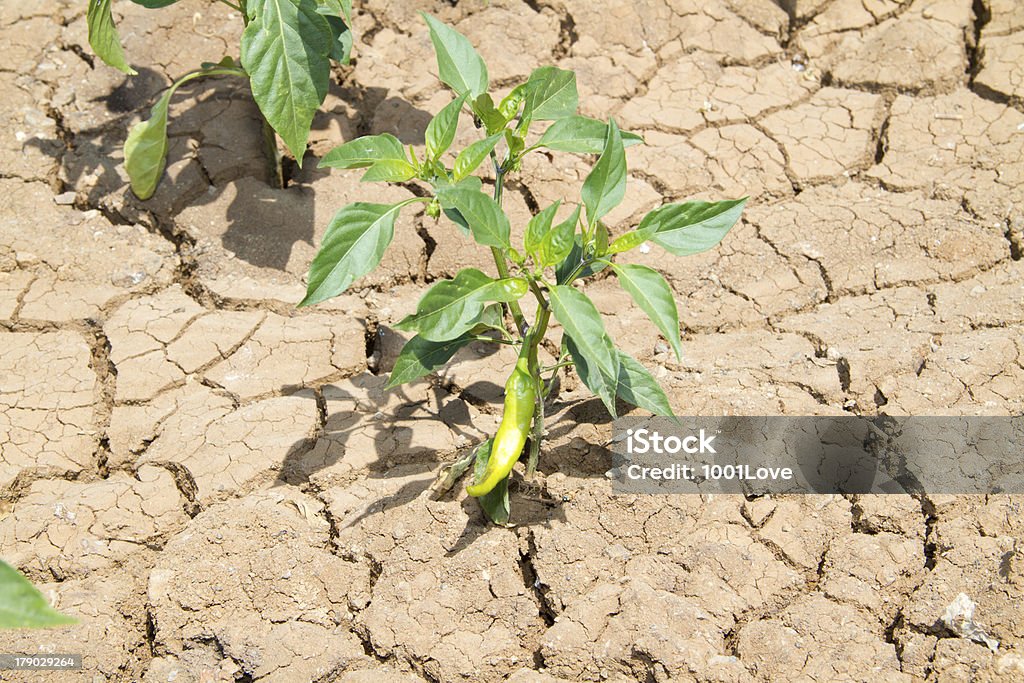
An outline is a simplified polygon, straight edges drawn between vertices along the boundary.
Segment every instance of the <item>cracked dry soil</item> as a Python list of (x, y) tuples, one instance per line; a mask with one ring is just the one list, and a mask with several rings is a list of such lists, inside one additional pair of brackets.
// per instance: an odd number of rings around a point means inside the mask
[[(685, 359), (677, 364), (625, 295), (606, 280), (588, 286), (620, 344), (655, 370), (679, 411), (697, 414), (1021, 414), (1024, 403), (1024, 5), (1016, 0), (490, 0), (368, 0), (358, 3), (356, 65), (338, 72), (312, 135), (312, 153), (281, 192), (263, 183), (258, 118), (244, 88), (222, 79), (189, 85), (173, 100), (168, 173), (154, 199), (141, 204), (127, 191), (120, 150), (126, 131), (173, 76), (234, 46), (238, 22), (222, 4), (195, 0), (153, 13), (126, 2), (114, 3), (128, 53), (141, 74), (130, 81), (90, 56), (83, 2), (0, 2), (0, 413), (0, 551), (81, 624), (57, 630), (0, 634), (0, 652), (81, 652), (85, 670), (54, 675), (1, 672), (3, 681), (516, 681), (1024, 681), (1024, 527), (1021, 496), (850, 496), (668, 498), (613, 496), (606, 478), (608, 418), (569, 375), (555, 403), (540, 486), (515, 491), (513, 529), (491, 528), (464, 494), (435, 499), (428, 490), (438, 464), (495, 429), (507, 356), (470, 348), (433, 379), (384, 393), (385, 376), (403, 340), (390, 326), (413, 308), (424, 284), (487, 261), (444, 225), (407, 211), (381, 267), (346, 296), (301, 313), (302, 278), (332, 212), (354, 199), (395, 202), (413, 190), (360, 185), (354, 173), (316, 171), (316, 157), (354, 135), (387, 131), (419, 146), (426, 122), (450, 97), (437, 85), (421, 8), (455, 25), (478, 45), (501, 88), (548, 62), (578, 70), (583, 112), (643, 133), (649, 146), (630, 149), (629, 199), (608, 221), (619, 231), (663, 201), (750, 194), (750, 209), (718, 250), (668, 264), (657, 251), (628, 258), (665, 269), (681, 303)], [(509, 213), (521, 229), (530, 208), (576, 193), (588, 166), (575, 157), (534, 155), (509, 191)], [(970, 596), (998, 651), (953, 635), (939, 619), (960, 592)]]

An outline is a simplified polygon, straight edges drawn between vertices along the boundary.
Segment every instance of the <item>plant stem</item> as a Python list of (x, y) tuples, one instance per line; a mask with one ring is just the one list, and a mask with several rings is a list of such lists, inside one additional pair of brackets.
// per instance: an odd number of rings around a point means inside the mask
[(217, 0), (227, 6), (237, 11), (244, 13), (244, 9), (239, 5), (234, 4), (228, 0)]
[[(502, 202), (505, 171), (497, 161), (496, 154), (492, 151), (491, 156), (496, 174), (494, 192), (494, 199), (500, 208)], [(520, 336), (525, 335), (526, 321), (518, 302), (514, 301), (507, 304), (516, 324), (517, 332)], [(501, 249), (493, 246), (491, 249), (499, 277), (503, 279), (509, 277), (509, 269)]]
[[(282, 155), (278, 147), (276, 134), (264, 115), (257, 107), (261, 124), (262, 149), (266, 164), (268, 184), (277, 189), (284, 189), (284, 182), (282, 160)], [(235, 7), (242, 15), (243, 25), (247, 27), (249, 23), (249, 18), (247, 8), (247, 0), (239, 0), (239, 5)], [(219, 0), (227, 4), (232, 5), (226, 0)]]
[(536, 283), (530, 282), (531, 289), (538, 301), (538, 306), (535, 325), (529, 336), (529, 367), (536, 386), (535, 397), (535, 406), (530, 451), (528, 458), (526, 470), (526, 477), (529, 481), (534, 477), (540, 454), (540, 446), (544, 433), (545, 414), (544, 409), (545, 396), (544, 387), (538, 355), (538, 349), (545, 336), (551, 314), (550, 307)]
[(284, 184), (282, 160), (282, 155), (277, 144), (276, 133), (260, 111), (262, 143), (268, 174), (268, 183), (276, 189), (284, 189)]

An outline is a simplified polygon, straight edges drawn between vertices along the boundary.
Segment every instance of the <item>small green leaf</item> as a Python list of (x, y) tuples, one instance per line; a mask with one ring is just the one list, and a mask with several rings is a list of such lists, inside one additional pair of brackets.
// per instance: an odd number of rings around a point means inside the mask
[(624, 197), (626, 188), (626, 160), (620, 132), (614, 121), (610, 119), (607, 139), (601, 156), (584, 182), (581, 193), (582, 199), (587, 211), (588, 224), (592, 227), (596, 225), (597, 221), (618, 205)]
[(241, 41), (241, 56), (244, 67), (250, 75), (253, 96), (260, 110), (300, 164), (304, 155), (312, 118), (327, 94), (330, 72), (329, 55), (332, 49), (333, 35), (326, 18), (318, 12), (316, 0), (262, 0), (253, 19), (244, 30)]
[[(585, 154), (598, 154), (603, 151), (608, 135), (608, 125), (601, 121), (581, 116), (571, 116), (556, 121), (548, 128), (534, 146), (547, 148), (556, 151), (562, 151)], [(635, 133), (620, 131), (624, 147), (642, 143), (643, 139)]]
[(467, 334), (451, 340), (440, 342), (428, 341), (419, 336), (415, 336), (404, 345), (396, 361), (385, 389), (389, 389), (421, 378), (449, 361), (459, 349), (473, 341), (473, 337)]
[(506, 117), (499, 109), (495, 107), (493, 100), (488, 93), (484, 93), (471, 100), (471, 106), (473, 111), (476, 116), (484, 125), (488, 135), (492, 135), (503, 130), (511, 117)]
[(149, 199), (154, 193), (164, 171), (168, 149), (167, 128), (169, 103), (174, 90), (170, 88), (151, 109), (150, 118), (133, 126), (129, 133), (124, 145), (125, 169), (129, 177), (132, 190), (140, 200)]
[(492, 198), (480, 191), (464, 189), (450, 189), (439, 192), (438, 196), (444, 209), (456, 209), (465, 221), (476, 241), (483, 246), (510, 248), (510, 225), (509, 220), (500, 207)]
[(378, 135), (363, 136), (334, 148), (320, 160), (319, 167), (327, 167), (343, 169), (361, 168), (371, 166), (379, 161), (386, 160), (397, 160), (408, 161), (401, 142), (394, 136), (388, 133)]
[(495, 280), (475, 268), (467, 268), (460, 271), (454, 279), (438, 281), (421, 297), (415, 313), (408, 316), (394, 326), (399, 330), (417, 332), (421, 338), (432, 341), (446, 341), (462, 335), (479, 322), (487, 302), (506, 302), (518, 300), (528, 292), (528, 284), (523, 278), (511, 278)]
[(454, 164), (453, 173), (454, 180), (458, 182), (468, 177), (488, 156), (504, 135), (501, 131), (485, 139), (476, 141), (465, 148), (459, 153)]
[(317, 0), (319, 13), (329, 16), (336, 16), (342, 19), (348, 26), (352, 26), (352, 5), (351, 0)]
[(450, 87), (459, 95), (468, 94), (475, 98), (486, 92), (489, 84), (489, 80), (486, 65), (467, 38), (454, 29), (425, 13), (420, 13), (428, 25), (437, 60), (440, 80)]
[(384, 252), (393, 238), (395, 221), (402, 207), (416, 200), (408, 200), (394, 205), (364, 203), (360, 202), (346, 206), (337, 213), (327, 228), (321, 246), (310, 267), (306, 298), (298, 305), (308, 306), (338, 295), (345, 291), (353, 281), (369, 272), (379, 264)]
[[(507, 525), (510, 517), (510, 505), (508, 493), (508, 476), (488, 493), (481, 497), (477, 498), (487, 517), (495, 524), (501, 526)], [(486, 467), (490, 457), (493, 443), (493, 439), (488, 439), (478, 448), (474, 470), (474, 483), (479, 484), (485, 476)]]
[(361, 178), (361, 182), (403, 182), (411, 179), (415, 177), (417, 173), (415, 167), (405, 160), (393, 159), (388, 159), (376, 162), (367, 170)]
[(563, 262), (573, 249), (576, 230), (580, 215), (581, 207), (577, 205), (572, 215), (565, 221), (557, 225), (546, 234), (541, 242), (537, 258), (538, 263), (543, 269)]
[(426, 130), (425, 138), (427, 155), (429, 159), (437, 160), (450, 147), (456, 135), (460, 113), (467, 98), (467, 94), (463, 94), (443, 108), (429, 123)]
[(668, 204), (654, 210), (645, 216), (637, 229), (650, 231), (652, 241), (676, 256), (685, 256), (703, 252), (717, 245), (738, 220), (748, 198), (741, 199), (715, 202), (692, 201), (680, 204)]
[(62, 614), (53, 609), (42, 594), (14, 568), (0, 560), (0, 629), (52, 627), (77, 623), (76, 619)]
[(354, 41), (353, 33), (342, 17), (326, 14), (325, 17), (330, 28), (333, 40), (332, 39), (329, 55), (331, 59), (341, 64), (345, 65), (349, 64)]
[(504, 98), (498, 106), (498, 110), (506, 122), (515, 117), (519, 112), (519, 110), (525, 100), (524, 94), (526, 85), (525, 83), (517, 86)]
[(619, 364), (619, 373), (616, 391), (618, 397), (630, 404), (647, 410), (656, 415), (667, 417), (673, 417), (674, 413), (666, 395), (654, 377), (637, 361), (631, 356), (617, 349)]
[(621, 235), (613, 241), (608, 247), (605, 255), (612, 255), (630, 250), (639, 246), (645, 242), (650, 238), (650, 234), (639, 230), (632, 230)]
[(540, 248), (541, 242), (549, 232), (554, 218), (561, 203), (561, 199), (554, 203), (531, 218), (528, 223), (524, 238), (524, 250), (528, 255), (532, 255)]
[(680, 341), (678, 312), (672, 291), (665, 279), (655, 270), (646, 266), (634, 264), (613, 264), (612, 266), (622, 287), (626, 290), (637, 304), (650, 318), (672, 347), (678, 360), (682, 361), (682, 349)]
[[(577, 233), (574, 237), (570, 252), (558, 265), (556, 269), (557, 284), (571, 284), (569, 278), (583, 262), (582, 235)], [(582, 267), (573, 279), (579, 279), (588, 277), (606, 268), (606, 262), (601, 260), (592, 260)]]
[(94, 52), (98, 56), (107, 64), (129, 75), (138, 75), (127, 62), (111, 12), (111, 0), (89, 0), (87, 14), (88, 40)]
[(563, 119), (574, 115), (578, 106), (578, 96), (575, 72), (551, 66), (546, 66), (534, 70), (525, 85), (526, 97), (526, 105), (523, 111), (523, 118), (529, 118), (536, 121)]
[(549, 300), (555, 317), (563, 326), (567, 344), (581, 379), (602, 401), (613, 417), (616, 415), (615, 398), (619, 372), (619, 360), (614, 347), (604, 328), (599, 312), (588, 297), (571, 286), (557, 285), (549, 289)]

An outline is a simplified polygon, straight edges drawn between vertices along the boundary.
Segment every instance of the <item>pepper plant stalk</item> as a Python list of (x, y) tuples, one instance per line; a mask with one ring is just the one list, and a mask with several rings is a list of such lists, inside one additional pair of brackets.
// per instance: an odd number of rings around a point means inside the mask
[[(283, 164), (282, 166), (283, 157), (277, 142), (277, 134), (264, 115), (257, 106), (257, 111), (261, 124), (262, 151), (266, 165), (268, 184), (277, 189), (284, 189)], [(244, 26), (248, 26), (249, 22), (246, 0), (242, 0), (237, 8), (241, 13)]]

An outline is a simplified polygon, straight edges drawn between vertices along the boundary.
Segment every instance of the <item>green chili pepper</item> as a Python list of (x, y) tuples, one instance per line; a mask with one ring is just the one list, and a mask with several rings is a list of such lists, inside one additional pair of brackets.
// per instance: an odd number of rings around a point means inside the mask
[(478, 497), (487, 494), (509, 475), (523, 450), (531, 425), (535, 409), (536, 388), (534, 380), (529, 370), (528, 353), (529, 344), (524, 343), (522, 352), (505, 386), (504, 412), (501, 424), (496, 432), (483, 478), (480, 483), (466, 487), (470, 496)]

